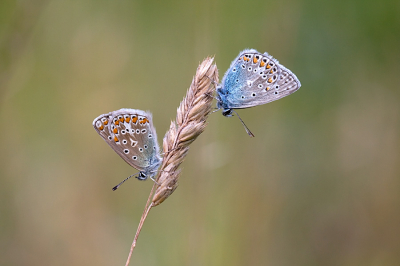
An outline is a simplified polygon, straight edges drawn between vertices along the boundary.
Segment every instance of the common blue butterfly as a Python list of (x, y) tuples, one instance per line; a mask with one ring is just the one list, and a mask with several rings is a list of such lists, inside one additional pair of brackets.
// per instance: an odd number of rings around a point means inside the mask
[[(106, 114), (102, 114), (93, 121), (93, 125), (96, 131), (119, 156), (127, 163), (131, 166), (139, 170), (139, 175), (135, 177), (140, 180), (146, 180), (148, 176), (152, 179), (161, 163), (161, 157), (159, 153), (159, 147), (156, 132), (152, 122), (152, 117), (151, 113), (140, 110), (130, 109), (121, 109)], [(130, 177), (129, 177), (113, 188), (115, 190)]]
[[(301, 85), (296, 75), (282, 65), (275, 59), (267, 53), (262, 54), (253, 49), (248, 49), (241, 52), (235, 60), (231, 63), (230, 67), (223, 77), (222, 82), (216, 87), (217, 105), (218, 110), (222, 108), (222, 114), (227, 117), (231, 117), (235, 109), (247, 108), (268, 103), (282, 98), (298, 90)], [(250, 136), (254, 136), (238, 116)]]

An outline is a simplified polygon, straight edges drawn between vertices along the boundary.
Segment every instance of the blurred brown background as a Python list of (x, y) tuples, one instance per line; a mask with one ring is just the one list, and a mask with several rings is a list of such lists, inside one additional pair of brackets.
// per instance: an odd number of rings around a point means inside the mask
[(0, 265), (124, 265), (138, 223), (153, 182), (130, 180), (114, 193), (111, 188), (136, 170), (128, 166), (96, 133), (92, 126), (93, 119), (103, 113), (122, 108), (151, 110), (158, 133), (160, 143), (200, 61), (208, 55), (214, 56), (222, 78), (231, 61), (245, 48), (267, 51), (298, 76), (303, 87), (291, 96), (269, 104), (238, 112), (257, 137), (249, 138), (237, 118), (224, 118), (220, 113), (212, 114), (204, 134), (193, 144), (186, 160), (179, 187), (169, 199), (151, 212), (142, 232), (131, 263), (138, 265), (400, 265), (400, 21), (400, 1), (318, 1), (314, 0), (252, 1), (24, 1), (4, 1), (0, 2), (0, 94), (1, 148), (0, 173)]

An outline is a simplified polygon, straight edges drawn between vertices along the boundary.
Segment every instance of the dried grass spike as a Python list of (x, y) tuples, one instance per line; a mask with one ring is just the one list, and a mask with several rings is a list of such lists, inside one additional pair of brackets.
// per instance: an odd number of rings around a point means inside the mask
[[(206, 120), (211, 111), (213, 98), (211, 96), (215, 89), (212, 83), (212, 79), (218, 81), (218, 73), (216, 65), (213, 65), (213, 58), (206, 58), (198, 68), (195, 76), (185, 98), (182, 101), (177, 111), (176, 123), (177, 125), (176, 132), (168, 131), (164, 137), (164, 141), (168, 142), (168, 145), (164, 145), (172, 148), (171, 152), (167, 154), (163, 161), (157, 182), (160, 185), (154, 194), (153, 201), (154, 206), (157, 206), (171, 194), (161, 189), (161, 187), (168, 187), (177, 186), (178, 175), (170, 175), (164, 170), (168, 165), (170, 169), (178, 169), (179, 166), (187, 152), (189, 145), (204, 131), (206, 124)], [(173, 133), (175, 135), (174, 139), (170, 137)], [(181, 155), (177, 150), (184, 151)]]
[[(156, 178), (157, 183), (155, 183), (151, 192), (135, 236), (126, 264), (129, 265), (130, 258), (134, 248), (141, 229), (146, 218), (151, 208), (160, 204), (164, 201), (174, 192), (178, 185), (178, 181), (181, 171), (179, 167), (183, 161), (189, 150), (189, 146), (204, 130), (206, 126), (206, 121), (212, 109), (213, 93), (215, 89), (212, 83), (218, 83), (218, 71), (216, 66), (213, 62), (213, 58), (206, 58), (199, 66), (186, 95), (177, 110), (176, 122), (171, 121), (170, 129), (166, 133), (163, 140), (163, 152), (164, 154), (163, 161)], [(153, 193), (155, 187), (157, 187), (155, 192)]]

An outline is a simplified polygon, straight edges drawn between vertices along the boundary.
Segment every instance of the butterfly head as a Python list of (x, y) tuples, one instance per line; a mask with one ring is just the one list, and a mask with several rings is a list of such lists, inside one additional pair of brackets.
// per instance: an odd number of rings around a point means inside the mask
[(147, 179), (147, 177), (146, 172), (145, 174), (142, 170), (141, 172), (139, 172), (138, 176), (135, 177), (138, 179), (138, 180), (143, 181)]
[(232, 115), (232, 109), (224, 108), (222, 112), (222, 115), (226, 117), (231, 117)]

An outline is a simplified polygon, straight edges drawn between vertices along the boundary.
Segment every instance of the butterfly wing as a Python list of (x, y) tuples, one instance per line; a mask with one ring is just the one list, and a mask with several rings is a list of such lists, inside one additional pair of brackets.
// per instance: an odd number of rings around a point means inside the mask
[(232, 63), (229, 69), (226, 73), (222, 81), (220, 88), (217, 89), (218, 96), (222, 102), (222, 107), (229, 109), (245, 108), (265, 104), (282, 98), (298, 90), (301, 85), (299, 80), (290, 70), (286, 68), (270, 55), (267, 53), (262, 54), (253, 49), (249, 50), (244, 50)]
[(161, 161), (161, 158), (159, 154), (159, 149), (156, 132), (152, 122), (152, 117), (151, 113), (133, 109), (122, 109), (101, 115), (93, 121), (93, 126), (97, 132), (122, 159), (133, 167), (148, 174), (158, 168)]

